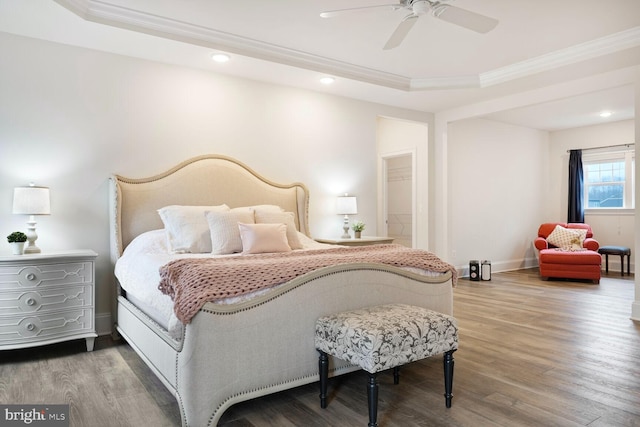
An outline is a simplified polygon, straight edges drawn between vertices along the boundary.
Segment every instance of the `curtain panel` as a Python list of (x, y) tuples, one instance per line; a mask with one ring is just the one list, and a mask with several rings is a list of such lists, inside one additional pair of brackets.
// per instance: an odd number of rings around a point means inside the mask
[(584, 196), (583, 189), (584, 182), (583, 177), (582, 150), (570, 150), (569, 167), (568, 203), (568, 218), (567, 222), (572, 223), (584, 223), (584, 209), (583, 200)]

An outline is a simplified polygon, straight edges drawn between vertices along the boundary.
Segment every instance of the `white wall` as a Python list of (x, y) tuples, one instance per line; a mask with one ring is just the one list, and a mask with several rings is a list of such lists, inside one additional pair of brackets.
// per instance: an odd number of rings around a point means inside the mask
[[(545, 218), (550, 221), (567, 221), (568, 167), (569, 155), (566, 150), (575, 149), (582, 149), (622, 144), (635, 143), (635, 120), (627, 120), (603, 124), (550, 132), (550, 154), (551, 176), (557, 176), (559, 180), (558, 185), (552, 186), (551, 205), (555, 207), (555, 216)], [(585, 215), (585, 222), (591, 225), (594, 235), (601, 245), (614, 245), (630, 247), (633, 254), (635, 251), (634, 237), (635, 229), (634, 210), (623, 211), (619, 213), (611, 212), (597, 213), (592, 210)], [(615, 256), (609, 258), (609, 264), (610, 270), (620, 270), (620, 258)], [(632, 272), (634, 264), (632, 259)]]
[(448, 131), (448, 210), (450, 261), (467, 275), (469, 259), (491, 260), (494, 271), (522, 268), (536, 265), (532, 243), (546, 210), (548, 190), (547, 178), (548, 136), (547, 132), (480, 119), (468, 119), (450, 123)]
[[(109, 262), (108, 207), (108, 175), (115, 173), (130, 177), (143, 177), (161, 172), (181, 161), (200, 154), (217, 153), (235, 157), (276, 182), (302, 181), (309, 187), (311, 196), (310, 215), (311, 231), (315, 236), (332, 235), (341, 225), (341, 218), (335, 214), (335, 196), (345, 192), (358, 194), (359, 210), (373, 229), (377, 220), (377, 169), (376, 136), (377, 117), (382, 116), (428, 122), (432, 115), (313, 92), (267, 84), (0, 33), (0, 51), (4, 59), (0, 71), (0, 233), (4, 237), (14, 230), (24, 230), (26, 218), (11, 214), (12, 188), (32, 182), (51, 187), (52, 214), (38, 220), (38, 245), (45, 251), (75, 248), (89, 248), (97, 251), (97, 323), (102, 332), (108, 329), (112, 278)], [(0, 254), (9, 254), (9, 246), (0, 243)]]

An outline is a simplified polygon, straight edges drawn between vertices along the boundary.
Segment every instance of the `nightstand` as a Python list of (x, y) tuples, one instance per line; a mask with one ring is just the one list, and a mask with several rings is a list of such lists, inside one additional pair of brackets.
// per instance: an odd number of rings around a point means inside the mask
[(379, 244), (385, 244), (392, 243), (394, 239), (389, 237), (384, 237), (366, 236), (366, 237), (346, 239), (339, 238), (337, 239), (329, 239), (317, 238), (315, 239), (317, 242), (338, 245), (347, 246), (363, 246)]
[(38, 346), (82, 338), (86, 340), (87, 351), (92, 351), (96, 335), (95, 328), (95, 263), (96, 253), (89, 250), (8, 256), (0, 256), (0, 350), (13, 349)]

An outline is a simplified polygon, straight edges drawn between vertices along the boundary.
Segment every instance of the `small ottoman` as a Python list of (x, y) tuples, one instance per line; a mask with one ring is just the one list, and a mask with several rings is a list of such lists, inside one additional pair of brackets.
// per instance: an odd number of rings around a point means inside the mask
[(458, 347), (458, 333), (457, 322), (454, 317), (423, 308), (404, 304), (389, 304), (322, 317), (316, 321), (315, 345), (320, 354), (319, 363), (321, 408), (327, 408), (328, 355), (347, 361), (362, 368), (369, 373), (368, 385), (369, 427), (377, 427), (377, 411), (378, 389), (376, 373), (388, 369), (394, 368), (394, 383), (399, 383), (399, 366), (435, 355), (444, 353), (445, 401), (447, 408), (451, 407), (454, 362), (452, 354)]
[(598, 251), (601, 255), (605, 255), (606, 273), (608, 273), (609, 268), (608, 255), (619, 255), (621, 259), (621, 275), (624, 276), (624, 257), (627, 256), (627, 275), (630, 275), (630, 259), (631, 251), (629, 247), (617, 246), (603, 246), (598, 249)]

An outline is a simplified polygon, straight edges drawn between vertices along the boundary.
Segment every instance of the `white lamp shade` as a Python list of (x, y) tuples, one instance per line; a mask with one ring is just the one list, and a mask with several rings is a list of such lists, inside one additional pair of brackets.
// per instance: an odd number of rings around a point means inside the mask
[(40, 215), (50, 215), (50, 192), (48, 187), (29, 186), (27, 187), (18, 187), (14, 188), (13, 208), (13, 214)]
[(341, 196), (337, 198), (337, 202), (336, 206), (337, 214), (342, 215), (353, 215), (357, 214), (357, 201), (356, 197), (352, 196), (348, 196), (344, 195), (346, 196)]

